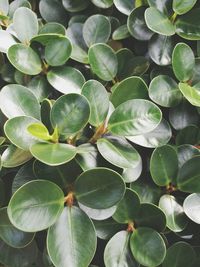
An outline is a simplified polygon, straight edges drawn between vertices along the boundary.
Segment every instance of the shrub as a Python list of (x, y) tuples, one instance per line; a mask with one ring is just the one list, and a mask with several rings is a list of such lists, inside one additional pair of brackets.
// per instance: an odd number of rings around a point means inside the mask
[(0, 120), (0, 262), (7, 267), (45, 267), (49, 266), (64, 267), (137, 267), (141, 266), (154, 267), (200, 267), (200, 184), (199, 119), (200, 109), (200, 3), (196, 0), (185, 1), (177, 0), (102, 0), (29, 0), (0, 0), (0, 59), (1, 63)]

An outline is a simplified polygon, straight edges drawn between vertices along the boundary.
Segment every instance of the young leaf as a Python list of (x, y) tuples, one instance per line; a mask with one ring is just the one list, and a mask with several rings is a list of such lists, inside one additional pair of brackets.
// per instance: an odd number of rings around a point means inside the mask
[(179, 83), (179, 88), (182, 93), (187, 100), (194, 106), (196, 106), (200, 107), (200, 91), (198, 87), (197, 89), (194, 85), (193, 87), (185, 83)]
[(49, 181), (40, 180), (38, 181), (32, 181), (27, 183), (23, 186), (18, 189), (14, 194), (11, 199), (8, 206), (8, 215), (11, 222), (15, 227), (23, 231), (28, 232), (34, 232), (43, 230), (54, 224), (57, 220), (62, 212), (64, 208), (64, 196), (62, 190), (55, 184)]
[(35, 123), (30, 125), (29, 125), (27, 129), (29, 133), (37, 138), (48, 141), (51, 140), (51, 137), (48, 130), (44, 124), (39, 123)]

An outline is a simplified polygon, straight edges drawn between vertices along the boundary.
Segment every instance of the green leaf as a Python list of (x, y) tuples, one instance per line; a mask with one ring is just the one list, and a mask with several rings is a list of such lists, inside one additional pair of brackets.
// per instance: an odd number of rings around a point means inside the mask
[(170, 65), (171, 64), (172, 54), (174, 46), (174, 41), (172, 37), (158, 34), (154, 34), (150, 40), (149, 42), (148, 49), (149, 55), (151, 58), (157, 65), (162, 66)]
[(78, 12), (83, 10), (86, 9), (89, 4), (89, 1), (87, 0), (84, 1), (80, 0), (72, 0), (74, 1), (68, 0), (62, 0), (62, 3), (65, 9), (70, 12)]
[(183, 81), (183, 82), (187, 81), (191, 79), (193, 75), (193, 70), (195, 66), (195, 59), (194, 54), (192, 50), (187, 44), (183, 43), (178, 43), (175, 47), (173, 51), (172, 58), (172, 65), (174, 73), (179, 81)]
[(150, 162), (150, 172), (153, 180), (157, 185), (161, 186), (165, 186), (169, 184), (171, 182), (175, 182), (176, 180), (178, 169), (178, 159), (176, 151), (173, 147), (169, 145), (166, 145), (155, 149), (153, 153), (152, 154)]
[(123, 80), (119, 83), (116, 86), (114, 91), (111, 95), (111, 101), (115, 107), (116, 107), (128, 100), (135, 99), (147, 99), (148, 97), (148, 91), (147, 86), (143, 79), (140, 79), (142, 78), (136, 76), (132, 76)]
[(75, 157), (76, 153), (76, 148), (73, 146), (67, 144), (59, 143), (36, 143), (30, 147), (30, 151), (33, 156), (40, 161), (46, 164), (51, 166), (55, 166), (60, 165), (66, 163), (70, 161)]
[(29, 125), (27, 129), (30, 134), (37, 138), (48, 141), (51, 140), (51, 135), (50, 135), (48, 130), (44, 124), (38, 123), (34, 123), (30, 125)]
[(136, 167), (132, 168), (128, 168), (123, 170), (122, 175), (123, 178), (126, 183), (130, 183), (136, 181), (140, 176), (142, 172), (142, 158), (138, 163), (138, 165)]
[(90, 113), (89, 123), (94, 126), (97, 127), (101, 125), (105, 120), (108, 113), (109, 105), (109, 100), (107, 92), (104, 86), (99, 82), (95, 80), (89, 80), (83, 85), (82, 90), (82, 95), (84, 95), (87, 99), (90, 105), (91, 112)]
[(66, 62), (69, 58), (71, 54), (72, 48), (72, 46), (68, 38), (67, 38), (63, 36), (59, 36), (53, 40), (50, 40), (47, 44), (45, 48), (45, 59), (48, 64), (52, 66), (60, 66), (66, 63)]
[(95, 230), (93, 224), (87, 215), (77, 207), (65, 207), (56, 223), (49, 228), (47, 238), (47, 245), (48, 253), (52, 262), (56, 266), (65, 266), (66, 262), (70, 267), (83, 267), (88, 266), (92, 259), (96, 250), (96, 243), (97, 243)]
[(199, 88), (195, 88), (195, 86), (193, 87), (185, 83), (179, 83), (179, 88), (182, 93), (187, 100), (194, 106), (196, 106), (200, 107), (200, 90)]
[(13, 18), (13, 16), (16, 10), (20, 7), (26, 7), (31, 9), (31, 5), (29, 1), (27, 0), (14, 0), (14, 1), (10, 3), (9, 10), (9, 17)]
[(136, 260), (141, 264), (145, 266), (148, 266), (155, 267), (161, 264), (163, 261), (165, 257), (166, 253), (166, 247), (164, 241), (158, 232), (150, 228), (144, 227), (139, 227), (138, 229), (134, 230), (130, 240), (130, 247), (133, 255)]
[(162, 119), (159, 125), (152, 131), (148, 133), (139, 135), (131, 136), (126, 136), (127, 139), (132, 142), (141, 146), (149, 148), (154, 148), (162, 146), (168, 143), (172, 136), (172, 131), (168, 122), (164, 119)]
[(138, 267), (138, 264), (134, 259), (131, 254), (131, 252), (129, 246), (130, 235), (131, 234), (126, 231), (120, 231), (111, 238), (107, 244), (105, 248), (104, 254), (104, 258), (105, 266), (107, 267), (111, 267), (115, 266), (116, 267), (125, 266)]
[(137, 99), (129, 100), (119, 105), (116, 109), (112, 114), (109, 120), (108, 125), (108, 130), (115, 134), (125, 136), (130, 136), (142, 134), (149, 132), (155, 129), (159, 124), (162, 118), (162, 114), (160, 110), (156, 105), (151, 102), (147, 100)]
[(39, 74), (42, 70), (41, 60), (40, 59), (37, 53), (30, 47), (28, 47), (22, 44), (13, 44), (8, 50), (8, 51), (7, 55), (10, 62), (15, 68), (25, 74), (31, 75), (35, 75)]
[(157, 9), (153, 7), (150, 7), (146, 9), (145, 14), (145, 19), (146, 23), (150, 30), (159, 34), (167, 36), (170, 36), (175, 34), (175, 28), (171, 21), (168, 18), (168, 17)]
[(79, 204), (80, 209), (86, 213), (91, 219), (98, 220), (105, 220), (111, 217), (114, 213), (116, 209), (116, 206), (113, 206), (109, 208), (105, 209), (93, 209), (86, 206), (80, 203)]
[(12, 248), (2, 241), (0, 241), (0, 262), (8, 266), (15, 267), (25, 267), (32, 266), (36, 260), (38, 253), (38, 249), (36, 243), (37, 242), (33, 242), (29, 245), (24, 248), (19, 248), (21, 249), (16, 248)]
[(6, 122), (4, 126), (4, 130), (7, 137), (14, 145), (24, 150), (29, 150), (29, 147), (34, 144), (40, 141), (40, 140), (35, 138), (29, 134), (27, 130), (28, 126), (34, 123), (39, 123), (39, 121), (31, 117), (24, 116), (20, 116), (11, 119)]
[(161, 75), (157, 76), (151, 81), (149, 89), (149, 97), (156, 103), (164, 107), (172, 107), (177, 105), (181, 102), (182, 98), (182, 96), (179, 90), (178, 85), (172, 78), (166, 75)]
[(183, 166), (184, 163), (193, 157), (199, 155), (200, 153), (199, 149), (194, 146), (188, 144), (184, 144), (179, 146), (178, 146), (177, 150), (178, 156), (179, 168)]
[(51, 121), (53, 126), (56, 127), (57, 125), (60, 134), (67, 135), (69, 136), (74, 134), (78, 132), (83, 128), (85, 127), (88, 122), (90, 115), (90, 108), (89, 104), (87, 100), (84, 96), (76, 94), (69, 94), (67, 95), (61, 96), (55, 103), (52, 108), (51, 113)]
[(145, 20), (144, 15), (146, 8), (147, 7), (140, 6), (142, 7), (135, 8), (130, 14), (128, 18), (127, 23), (128, 29), (131, 35), (138, 40), (145, 41), (149, 40), (152, 37), (153, 33), (147, 26)]
[(108, 8), (113, 5), (113, 0), (102, 0), (104, 1), (100, 0), (91, 0), (91, 2), (95, 5), (100, 8), (106, 8), (104, 9)]
[(184, 213), (183, 207), (182, 206), (174, 196), (170, 195), (164, 195), (160, 198), (159, 205), (159, 206), (165, 214), (167, 222), (167, 227), (172, 231), (177, 233), (183, 231), (186, 227), (188, 222), (187, 218)]
[(88, 56), (87, 51), (88, 49), (83, 38), (83, 24), (81, 23), (73, 23), (73, 24), (69, 26), (66, 32), (66, 34), (70, 41), (72, 45), (72, 51), (71, 58), (79, 62), (87, 64), (88, 62)]
[(5, 114), (8, 119), (13, 118), (18, 116), (22, 116), (24, 115), (33, 117), (37, 119), (40, 119), (40, 106), (36, 98), (31, 91), (27, 88), (21, 85), (14, 84), (10, 84), (3, 87), (0, 92), (0, 107), (1, 111)]
[(129, 15), (131, 12), (135, 7), (135, 0), (114, 0), (114, 4), (117, 9), (122, 13), (126, 15)]
[(124, 196), (122, 200), (117, 204), (117, 208), (115, 212), (112, 217), (113, 217), (113, 219), (119, 223), (126, 223), (133, 222), (137, 216), (138, 213), (140, 208), (140, 200), (137, 194), (131, 189), (129, 189), (127, 188)]
[(54, 0), (48, 1), (50, 0), (41, 0), (39, 3), (39, 10), (42, 17), (45, 21), (50, 22), (56, 22), (64, 24), (66, 24), (67, 14), (66, 10), (64, 9), (61, 1)]
[(9, 48), (13, 45), (17, 43), (16, 39), (15, 38), (12, 34), (7, 31), (3, 30), (0, 30), (0, 52), (7, 53)]
[(147, 0), (148, 3), (150, 7), (154, 7), (160, 11), (161, 12), (167, 15), (170, 15), (172, 11), (171, 8), (172, 10), (172, 0)]
[(181, 241), (180, 242), (174, 243), (167, 251), (167, 253), (164, 261), (162, 266), (165, 267), (185, 267), (192, 266), (192, 264), (194, 261), (196, 257), (196, 255), (194, 250), (191, 245), (185, 242)]
[(174, 12), (175, 12), (180, 15), (187, 13), (188, 11), (192, 9), (195, 4), (196, 4), (197, 0), (193, 0), (189, 1), (185, 0), (173, 0), (173, 8)]
[(55, 89), (64, 94), (75, 93), (79, 93), (81, 92), (81, 88), (83, 85), (85, 81), (85, 79), (81, 72), (73, 67), (63, 66), (64, 67), (55, 68), (50, 70), (47, 75), (47, 79), (48, 81)]
[(33, 240), (34, 236), (34, 234), (28, 233), (23, 232), (14, 227), (11, 223), (8, 217), (7, 212), (7, 208), (4, 208), (0, 209), (0, 238), (8, 245), (12, 247), (19, 248), (25, 247), (26, 246)]
[(6, 148), (2, 154), (1, 161), (2, 166), (6, 168), (13, 168), (21, 165), (28, 161), (32, 158), (32, 156), (29, 151), (25, 151), (19, 148), (18, 148), (11, 144)]
[(36, 76), (29, 82), (27, 86), (32, 92), (38, 100), (40, 102), (41, 102), (46, 98), (49, 96), (50, 92), (50, 86), (47, 81), (45, 77), (40, 76)]
[(194, 222), (198, 224), (200, 224), (200, 203), (200, 194), (194, 193), (190, 195), (184, 200), (183, 207), (184, 211), (187, 216), (188, 217)]
[(95, 44), (90, 47), (88, 54), (89, 60), (89, 61), (92, 71), (100, 78), (105, 81), (110, 81), (114, 79), (117, 73), (118, 66), (118, 62), (117, 57), (115, 53), (112, 48), (105, 44)]
[(61, 24), (56, 22), (51, 22), (44, 24), (39, 30), (39, 34), (45, 34), (52, 33), (56, 34), (54, 33), (61, 35), (65, 35), (65, 31), (66, 31), (65, 27)]
[(114, 165), (115, 165), (121, 168), (133, 168), (137, 166), (140, 162), (141, 158), (139, 154), (136, 149), (129, 144), (129, 142), (122, 138), (109, 136), (108, 137), (99, 139), (97, 142), (97, 147), (102, 156), (108, 161)]
[(18, 38), (21, 42), (25, 44), (29, 44), (29, 42), (33, 36), (37, 35), (39, 27), (37, 17), (35, 13), (33, 11), (26, 7), (19, 7), (15, 12), (13, 18), (13, 26)]
[(139, 208), (139, 210), (134, 219), (134, 221), (138, 227), (149, 227), (160, 232), (165, 230), (166, 224), (166, 219), (165, 215), (162, 210), (155, 205), (150, 203), (142, 203)]
[[(198, 21), (199, 17), (200, 8), (195, 8), (197, 9), (192, 9), (191, 11), (184, 15), (179, 17), (176, 22), (175, 25), (176, 29), (176, 33), (180, 36), (185, 39), (192, 40), (200, 40), (200, 30), (198, 25)], [(187, 3), (189, 4), (192, 2), (190, 1)]]
[(190, 193), (200, 193), (200, 187), (199, 180), (200, 174), (199, 172), (200, 156), (196, 156), (185, 162), (185, 163), (180, 169), (178, 174), (177, 181), (179, 190)]
[(176, 138), (176, 145), (186, 144), (190, 144), (195, 145), (199, 143), (200, 139), (200, 132), (198, 127), (194, 125), (189, 125), (191, 126), (188, 126), (178, 132)]
[(75, 183), (75, 195), (78, 201), (86, 206), (96, 209), (105, 209), (111, 207), (119, 202), (122, 198), (124, 194), (125, 190), (125, 185), (121, 176), (116, 172), (106, 168), (96, 168), (83, 172), (77, 179)]
[(111, 26), (110, 22), (108, 18), (102, 15), (97, 14), (97, 15), (90, 16), (85, 22), (83, 28), (83, 37), (88, 47), (89, 47), (94, 44), (99, 43), (107, 43), (107, 42), (109, 39), (111, 32)]
[(10, 201), (8, 207), (8, 215), (11, 222), (15, 227), (23, 231), (28, 232), (34, 232), (43, 230), (54, 224), (57, 220), (62, 212), (64, 208), (64, 196), (62, 190), (55, 184), (49, 181), (41, 180), (37, 181), (32, 181), (27, 183), (21, 187), (15, 192)]
[(112, 39), (115, 40), (122, 40), (127, 38), (130, 37), (130, 32), (129, 34), (128, 28), (126, 24), (120, 26), (113, 32), (112, 37)]

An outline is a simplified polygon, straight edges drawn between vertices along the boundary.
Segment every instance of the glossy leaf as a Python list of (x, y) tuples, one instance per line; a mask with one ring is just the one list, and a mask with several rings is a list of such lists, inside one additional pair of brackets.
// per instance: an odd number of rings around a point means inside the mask
[(64, 196), (62, 190), (58, 186), (51, 182), (43, 180), (33, 181), (27, 183), (15, 192), (11, 199), (9, 203), (8, 210), (8, 215), (11, 222), (14, 226), (23, 231), (30, 232), (40, 231), (47, 228), (56, 222), (63, 210), (64, 206)]
[(128, 28), (129, 31), (132, 36), (138, 40), (145, 41), (149, 40), (152, 37), (153, 33), (147, 26), (145, 21), (144, 14), (146, 8), (144, 7), (139, 7), (134, 9), (133, 9), (128, 18), (127, 24)]
[[(198, 26), (197, 28), (198, 22), (198, 18), (200, 9), (198, 8), (192, 10), (191, 11), (177, 19), (176, 24), (175, 22), (176, 29), (176, 33), (180, 36), (185, 39), (192, 40), (200, 40), (200, 31)], [(187, 2), (190, 3), (192, 2)]]
[(45, 48), (45, 59), (48, 64), (52, 66), (60, 66), (66, 63), (66, 62), (69, 58), (71, 54), (72, 48), (70, 41), (66, 37), (62, 36), (48, 42)]
[(33, 137), (27, 130), (28, 126), (34, 123), (39, 123), (39, 121), (31, 117), (24, 116), (20, 116), (11, 119), (6, 122), (4, 126), (4, 130), (7, 137), (14, 145), (24, 150), (29, 150), (29, 148), (31, 145), (36, 143), (40, 141), (39, 139)]
[[(95, 80), (89, 80), (83, 85), (82, 90), (82, 95), (84, 95), (87, 99), (90, 104), (90, 108), (91, 110), (90, 114), (89, 123), (94, 126), (100, 126), (102, 122), (103, 123), (106, 118), (108, 112), (109, 106), (109, 100), (107, 92), (104, 86), (99, 82)], [(103, 105), (101, 104), (104, 103)]]
[(146, 9), (145, 14), (145, 19), (146, 23), (150, 30), (159, 34), (170, 36), (175, 34), (175, 28), (171, 21), (170, 21), (166, 15), (162, 13), (157, 9), (153, 7), (150, 7)]
[(105, 44), (95, 44), (90, 47), (88, 54), (89, 58), (89, 62), (91, 66), (92, 71), (99, 77), (103, 80), (105, 81), (109, 81), (113, 80), (117, 73), (118, 63), (116, 55), (113, 50), (112, 48)]
[(173, 9), (177, 14), (181, 15), (186, 13), (193, 8), (194, 5), (196, 4), (197, 0), (193, 0), (188, 2), (189, 1), (182, 0), (184, 1), (178, 0), (174, 0), (173, 3)]
[(139, 135), (131, 136), (126, 136), (127, 139), (132, 142), (141, 146), (149, 148), (154, 148), (162, 146), (168, 143), (172, 136), (172, 131), (168, 122), (164, 119), (162, 119), (162, 120), (158, 126), (152, 131), (148, 133)]
[(35, 75), (39, 74), (42, 70), (42, 68), (41, 61), (37, 53), (30, 47), (28, 47), (22, 44), (13, 44), (8, 50), (8, 51), (7, 55), (10, 62), (14, 67), (20, 71), (25, 74), (31, 75)]
[(6, 15), (8, 14), (9, 10), (9, 1), (7, 0), (2, 0), (0, 4), (0, 10), (1, 14)]
[(137, 166), (141, 160), (140, 156), (136, 149), (129, 144), (125, 139), (117, 137), (112, 137), (102, 138), (97, 141), (97, 147), (99, 151), (103, 157), (114, 165), (115, 165), (121, 168), (133, 168)]
[(193, 87), (185, 83), (180, 83), (179, 86), (180, 91), (181, 91), (184, 96), (193, 106), (197, 106), (200, 107), (200, 92), (199, 88), (195, 88), (195, 86)]
[(79, 93), (81, 92), (81, 88), (83, 85), (85, 81), (85, 79), (81, 72), (76, 69), (71, 67), (67, 67), (63, 66), (64, 67), (55, 68), (49, 71), (47, 75), (48, 82), (52, 85), (55, 89), (64, 94), (75, 93)]
[(163, 195), (160, 199), (159, 203), (159, 207), (162, 209), (166, 216), (167, 224), (167, 226), (171, 231), (176, 232), (180, 232), (184, 230), (186, 228), (188, 221), (184, 213), (183, 207), (182, 206), (174, 196), (170, 195)]
[(27, 246), (33, 239), (34, 238), (34, 234), (28, 233), (23, 232), (14, 227), (11, 223), (8, 217), (7, 212), (7, 208), (2, 208), (0, 211), (0, 234), (1, 239), (8, 245), (12, 247), (19, 248), (21, 248)]
[(137, 267), (138, 263), (133, 259), (129, 246), (130, 233), (126, 231), (120, 231), (110, 239), (106, 246), (104, 253), (104, 259), (105, 265), (106, 267), (110, 267), (117, 266), (115, 267), (124, 266), (128, 266)]
[(13, 168), (21, 165), (25, 163), (31, 159), (32, 157), (32, 156), (29, 151), (25, 151), (19, 148), (18, 148), (12, 144), (6, 148), (2, 154), (1, 159), (1, 165), (6, 168)]
[(135, 99), (146, 99), (148, 95), (148, 91), (146, 83), (141, 78), (136, 76), (131, 76), (133, 77), (130, 77), (121, 81), (121, 82), (117, 84), (114, 91), (111, 96), (111, 101), (115, 107), (116, 107), (128, 100)]
[(96, 209), (105, 209), (111, 207), (119, 202), (122, 198), (125, 190), (125, 186), (122, 177), (117, 173), (109, 169), (105, 168), (94, 168), (83, 173), (78, 177), (75, 183), (75, 194), (78, 201), (86, 206)]
[(178, 170), (178, 159), (177, 154), (175, 150), (172, 146), (168, 145), (166, 145), (155, 149), (153, 153), (152, 154), (150, 162), (150, 170), (152, 178), (157, 185), (161, 186), (165, 186), (169, 184), (170, 182), (174, 182), (176, 179), (177, 174)]
[(94, 44), (99, 43), (107, 43), (111, 33), (111, 26), (110, 22), (106, 16), (100, 15), (97, 14), (97, 15), (90, 16), (85, 22), (83, 28), (83, 37), (88, 47), (89, 47)]
[(88, 0), (83, 1), (79, 0), (72, 0), (74, 1), (68, 0), (62, 0), (62, 3), (65, 9), (70, 12), (78, 12), (83, 10), (88, 6), (89, 2)]
[(118, 106), (111, 116), (108, 123), (108, 129), (114, 134), (127, 136), (131, 136), (149, 132), (153, 130), (157, 127), (161, 120), (162, 116), (160, 109), (156, 105), (149, 101), (145, 100), (137, 99), (129, 100), (125, 102)]
[(187, 144), (182, 145), (178, 146), (177, 150), (178, 156), (179, 168), (183, 166), (184, 163), (193, 157), (199, 155), (200, 153), (200, 151), (194, 146)]
[(69, 94), (59, 98), (55, 103), (51, 111), (51, 121), (53, 126), (58, 128), (59, 133), (64, 134), (69, 136), (74, 134), (81, 130), (87, 123), (89, 119), (90, 115), (90, 108), (89, 104), (87, 100), (84, 96), (76, 94)]
[(198, 224), (200, 224), (200, 219), (199, 206), (200, 194), (194, 193), (190, 195), (185, 199), (185, 200), (183, 205), (184, 211), (187, 216), (188, 217), (194, 222)]
[(154, 34), (150, 40), (149, 43), (148, 48), (149, 54), (152, 60), (158, 65), (163, 66), (170, 65), (172, 57), (172, 54), (174, 46), (174, 41), (172, 37), (158, 34)]
[(118, 203), (117, 208), (115, 212), (112, 217), (113, 217), (113, 219), (119, 223), (126, 223), (133, 222), (137, 217), (140, 207), (140, 200), (137, 194), (132, 190), (127, 188), (125, 193), (123, 199)]
[(1, 30), (0, 28), (0, 51), (4, 53), (7, 53), (9, 48), (13, 45), (17, 43), (17, 42), (14, 36), (8, 32), (4, 30)]
[(2, 111), (9, 119), (15, 117), (24, 115), (33, 117), (37, 119), (40, 119), (40, 106), (36, 98), (33, 94), (29, 89), (23, 86), (15, 84), (10, 84), (5, 86), (1, 89), (0, 96), (0, 107)]
[(60, 165), (66, 163), (70, 161), (74, 158), (76, 154), (76, 150), (75, 147), (67, 144), (57, 143), (36, 143), (30, 147), (30, 151), (33, 156), (40, 161), (46, 164), (51, 166), (55, 166)]
[(192, 78), (193, 74), (193, 70), (195, 65), (195, 61), (194, 54), (192, 50), (189, 46), (184, 43), (178, 43), (173, 50), (172, 61), (173, 70), (175, 74), (177, 79), (184, 82), (189, 80)]
[(144, 227), (139, 227), (138, 229), (134, 230), (130, 240), (130, 247), (133, 255), (137, 261), (141, 264), (145, 266), (150, 266), (154, 267), (160, 265), (163, 261), (165, 257), (166, 253), (166, 249), (164, 241), (158, 232), (150, 228)]
[(198, 156), (196, 156), (187, 161), (181, 168), (179, 171), (177, 179), (178, 188), (182, 191), (184, 192), (195, 193), (200, 193), (199, 176), (199, 171), (200, 157)]
[[(56, 223), (48, 229), (47, 243), (47, 247), (49, 255), (52, 261), (55, 266), (63, 266), (67, 263), (72, 267), (83, 267), (88, 266), (92, 259), (94, 255), (96, 248), (96, 235), (93, 224), (86, 214), (77, 207), (65, 207)], [(60, 240), (61, 235), (62, 239)]]
[(126, 15), (129, 15), (131, 12), (135, 7), (135, 1), (133, 0), (129, 1), (131, 0), (114, 0), (114, 4), (118, 10), (122, 13)]
[(152, 100), (156, 103), (162, 106), (166, 107), (170, 107), (178, 105), (181, 101), (182, 100), (182, 96), (179, 90), (178, 85), (172, 78), (166, 75), (160, 75), (156, 77), (151, 81), (149, 89), (149, 95)]
[(185, 242), (181, 241), (172, 245), (167, 251), (166, 257), (164, 261), (162, 266), (165, 267), (186, 267), (191, 265), (194, 261), (196, 257), (195, 251), (194, 250), (191, 245)]
[(15, 12), (13, 18), (13, 22), (14, 30), (16, 31), (18, 39), (23, 43), (25, 44), (29, 44), (29, 42), (33, 36), (37, 35), (39, 26), (38, 27), (38, 22), (36, 14), (33, 11), (26, 7), (19, 7)]

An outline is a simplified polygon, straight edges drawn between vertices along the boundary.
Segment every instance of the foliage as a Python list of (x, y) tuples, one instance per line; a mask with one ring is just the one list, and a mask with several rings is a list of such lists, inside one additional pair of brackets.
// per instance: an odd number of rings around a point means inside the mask
[(200, 266), (200, 171), (199, 132), (200, 96), (200, 3), (196, 0), (72, 0), (16, 0), (12, 1), (0, 0), (0, 77), (1, 81), (0, 102), (0, 264), (10, 267), (103, 267), (195, 267)]

